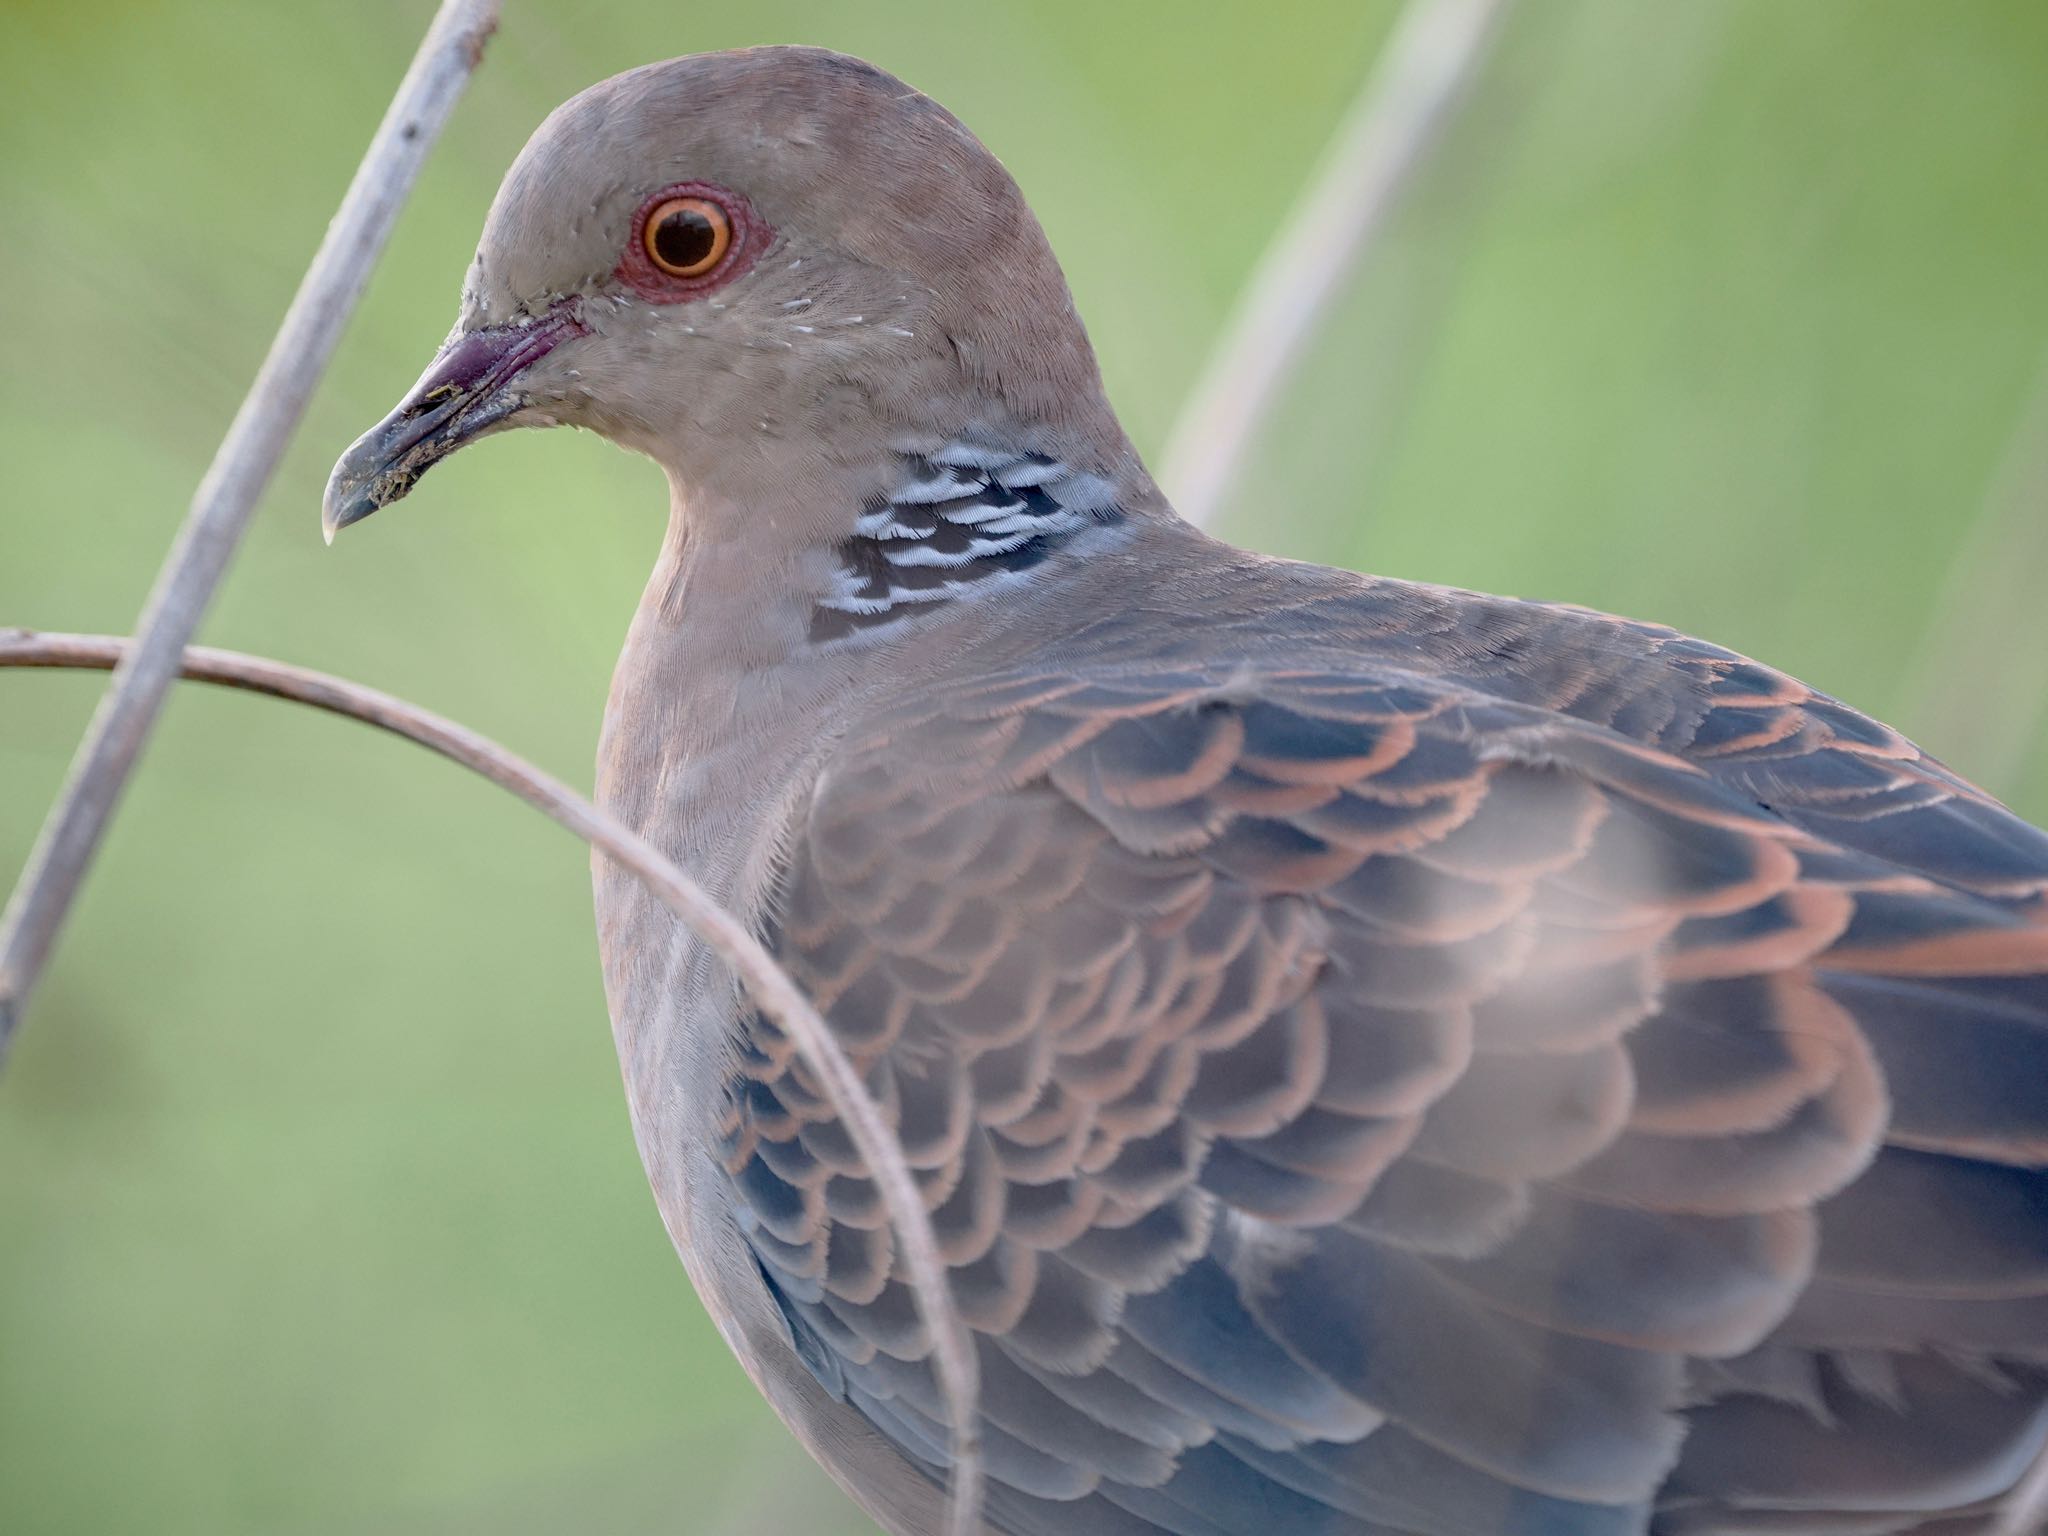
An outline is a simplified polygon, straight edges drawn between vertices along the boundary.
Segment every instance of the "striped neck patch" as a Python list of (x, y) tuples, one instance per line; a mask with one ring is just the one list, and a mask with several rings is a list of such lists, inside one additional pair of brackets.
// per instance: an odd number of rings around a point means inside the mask
[(833, 589), (814, 607), (808, 635), (816, 643), (868, 632), (931, 609), (936, 604), (997, 589), (1045, 560), (1063, 541), (1084, 530), (1121, 521), (1109, 482), (1044, 455), (957, 441), (931, 450), (903, 450), (903, 476), (894, 492), (864, 507), (853, 536), (839, 544), (840, 566)]

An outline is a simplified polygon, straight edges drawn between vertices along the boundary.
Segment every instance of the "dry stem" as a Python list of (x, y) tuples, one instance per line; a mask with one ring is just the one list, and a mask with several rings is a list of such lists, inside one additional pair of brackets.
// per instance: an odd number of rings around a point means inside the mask
[(368, 149), (261, 366), (199, 488), (138, 621), (136, 638), (97, 710), (0, 923), (0, 1063), (115, 807), (177, 675), (180, 655), (197, 628), (342, 332), (423, 161), (471, 74), (496, 23), (498, 0), (444, 0)]
[(2044, 1451), (2027, 1474), (2021, 1480), (2013, 1496), (2013, 1501), (1994, 1529), (1992, 1536), (2041, 1536), (2048, 1528), (2048, 1451)]
[(1922, 634), (1906, 668), (1895, 716), (1913, 735), (1947, 760), (1967, 765), (1972, 776), (2003, 797), (2018, 792), (2048, 704), (2048, 625), (2039, 596), (2040, 573), (2048, 562), (2048, 523), (2041, 510), (2048, 495), (2048, 358), (2044, 360), (1969, 528), (1957, 545)]
[[(644, 883), (737, 977), (757, 1007), (795, 1042), (873, 1173), (904, 1256), (919, 1312), (933, 1337), (936, 1370), (952, 1423), (953, 1480), (950, 1528), (955, 1536), (970, 1536), (979, 1529), (981, 1462), (978, 1425), (978, 1359), (970, 1334), (955, 1308), (932, 1224), (898, 1143), (857, 1071), (812, 1003), (746, 927), (649, 842), (554, 778), (474, 731), (402, 699), (337, 677), (238, 652), (196, 647), (185, 650), (179, 671), (188, 679), (265, 694), (364, 722), (406, 738), (483, 776), (597, 848)], [(114, 669), (132, 643), (115, 637), (0, 630), (0, 667)]]
[(1402, 189), (1437, 137), (1462, 87), (1469, 81), (1508, 0), (1410, 0), (1326, 154), (1324, 165), (1269, 245), (1181, 412), (1162, 456), (1161, 483), (1183, 517), (1198, 526), (1210, 526), (1227, 500), (1261, 429), (1287, 380), (1304, 358), (1322, 320), (1389, 215)]

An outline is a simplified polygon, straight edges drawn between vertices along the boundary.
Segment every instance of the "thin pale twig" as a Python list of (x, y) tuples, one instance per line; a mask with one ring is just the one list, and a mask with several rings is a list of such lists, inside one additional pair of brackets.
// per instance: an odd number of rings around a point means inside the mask
[(2041, 1536), (2048, 1531), (2048, 1451), (2043, 1451), (2036, 1459), (2032, 1467), (2021, 1479), (2012, 1497), (2012, 1502), (1992, 1532), (1992, 1536)]
[(1161, 483), (1181, 515), (1198, 526), (1212, 524), (1233, 490), (1247, 455), (1285, 384), (1309, 350), (1316, 328), (1384, 225), (1400, 193), (1440, 133), (1450, 109), (1475, 70), (1509, 0), (1410, 0), (1327, 151), (1323, 165), (1261, 258), (1227, 326), (1181, 411), (1162, 457)]
[(2039, 595), (2040, 574), (2048, 560), (2048, 358), (2044, 361), (1994, 471), (1986, 495), (1948, 566), (1933, 611), (1907, 668), (1897, 715), (1917, 739), (2004, 797), (2015, 793), (2048, 705), (2048, 632)]
[(0, 923), (0, 1064), (118, 800), (161, 711), (180, 661), (326, 366), (429, 148), (440, 132), (496, 25), (499, 0), (444, 0), (304, 277), (273, 343), (200, 485), (138, 621), (136, 639), (99, 705)]
[[(903, 1254), (919, 1313), (933, 1338), (936, 1370), (951, 1419), (953, 1465), (949, 1530), (956, 1536), (979, 1531), (981, 1467), (978, 1358), (970, 1333), (955, 1307), (933, 1227), (899, 1144), (857, 1071), (813, 1004), (751, 932), (652, 844), (557, 780), (480, 734), (397, 697), (333, 676), (242, 653), (193, 646), (182, 653), (183, 677), (300, 703), (390, 731), (468, 768), (552, 819), (633, 874), (730, 968), (759, 1009), (787, 1034), (807, 1062), (874, 1175)], [(116, 637), (0, 630), (0, 667), (114, 669), (133, 643)]]

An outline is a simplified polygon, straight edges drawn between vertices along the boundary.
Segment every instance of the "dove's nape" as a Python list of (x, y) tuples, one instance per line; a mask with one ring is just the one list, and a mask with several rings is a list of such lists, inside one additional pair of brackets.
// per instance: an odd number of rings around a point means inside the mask
[[(565, 421), (657, 458), (675, 487), (668, 535), (616, 677), (599, 760), (602, 798), (773, 937), (894, 1116), (981, 1346), (992, 1528), (1016, 1536), (1380, 1536), (1991, 1536), (2048, 1433), (2048, 839), (1884, 727), (1770, 669), (1661, 627), (1264, 559), (1204, 538), (1173, 518), (1115, 421), (1054, 258), (1009, 176), (944, 110), (867, 64), (811, 49), (678, 59), (605, 82), (557, 111), (518, 160), (491, 212), (454, 341), (412, 397), (338, 468), (329, 517), (396, 498), (435, 456), (487, 430)], [(643, 1161), (690, 1275), (770, 1400), (853, 1495), (895, 1532), (937, 1530), (947, 1441), (926, 1347), (869, 1180), (805, 1071), (654, 901), (601, 869), (597, 904), (609, 997)]]

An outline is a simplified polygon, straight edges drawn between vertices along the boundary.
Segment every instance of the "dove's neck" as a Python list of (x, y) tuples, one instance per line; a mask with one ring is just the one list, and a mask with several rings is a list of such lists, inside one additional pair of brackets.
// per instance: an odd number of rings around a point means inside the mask
[[(731, 491), (675, 478), (670, 525), (615, 675), (600, 760), (599, 791), (631, 824), (673, 832), (681, 805), (712, 807), (720, 827), (835, 738), (875, 695), (914, 686), (1098, 556), (1128, 544), (1137, 528), (1171, 519), (1135, 458), (1109, 462), (965, 429), (954, 434), (895, 438), (856, 473)], [(672, 853), (702, 855), (707, 849), (678, 846)]]
[[(743, 502), (714, 486), (677, 482), (670, 526), (615, 674), (598, 761), (599, 803), (657, 844), (739, 916), (753, 917), (771, 897), (778, 859), (818, 771), (838, 742), (892, 699), (952, 675), (970, 652), (1029, 651), (1029, 635), (1051, 636), (1028, 617), (1101, 558), (1114, 556), (1169, 517), (1137, 463), (1072, 462), (1050, 445), (1033, 448), (966, 433), (891, 442), (863, 472), (834, 485), (813, 480), (750, 488)], [(671, 988), (675, 978), (625, 972), (649, 964), (636, 936), (669, 927), (630, 879), (598, 866), (600, 930), (611, 984)], [(627, 1038), (637, 1021), (668, 1010), (671, 1000), (645, 997), (637, 1007), (613, 1007), (625, 1056), (659, 1047)]]
[(1051, 445), (1029, 446), (991, 434), (963, 432), (954, 436), (903, 438), (892, 444), (883, 488), (864, 496), (851, 526), (832, 542), (830, 582), (812, 595), (805, 639), (818, 655), (877, 643), (926, 620), (957, 618), (960, 609), (995, 601), (1058, 575), (1058, 565), (1118, 539), (1132, 499), (1115, 466), (1078, 462)]
[[(801, 620), (786, 594), (790, 572), (768, 570), (734, 543), (703, 538), (688, 516), (676, 516), (630, 628), (607, 703), (598, 759), (597, 803), (655, 844), (728, 910), (753, 923), (771, 896), (778, 856), (831, 728), (835, 702), (856, 699), (873, 684), (854, 667), (813, 668), (800, 664)], [(700, 1139), (712, 1106), (732, 1018), (733, 984), (654, 896), (634, 878), (599, 857), (593, 861), (599, 941), (614, 1034), (642, 1152), (658, 1190), (683, 1177), (664, 1163)]]

